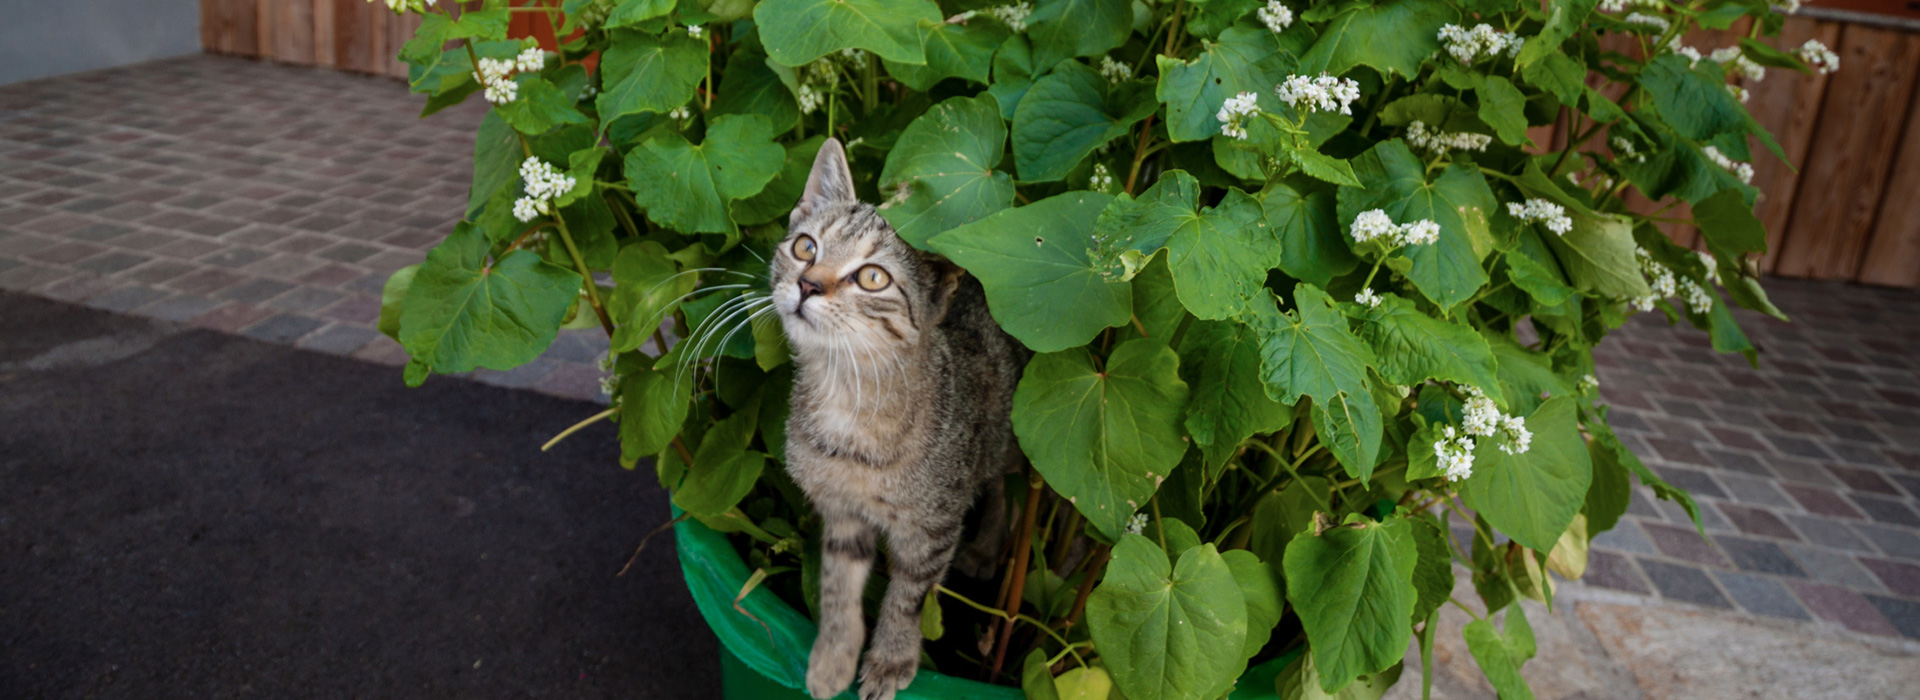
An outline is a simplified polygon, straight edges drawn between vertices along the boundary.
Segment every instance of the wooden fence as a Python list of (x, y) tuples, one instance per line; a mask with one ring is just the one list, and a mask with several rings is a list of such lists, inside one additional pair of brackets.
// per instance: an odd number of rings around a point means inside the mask
[[(1787, 49), (1817, 38), (1840, 55), (1840, 71), (1826, 77), (1772, 69), (1764, 81), (1748, 84), (1750, 112), (1773, 133), (1798, 171), (1764, 154), (1756, 156), (1754, 183), (1763, 193), (1757, 212), (1769, 231), (1769, 251), (1760, 269), (1780, 276), (1851, 280), (1882, 285), (1920, 288), (1920, 88), (1920, 13), (1888, 0), (1830, 0), (1842, 10), (1814, 7), (1788, 19), (1776, 45)], [(407, 68), (393, 57), (418, 25), (418, 16), (394, 16), (382, 3), (363, 0), (201, 0), (203, 47), (213, 52), (402, 77)], [(552, 38), (552, 29), (540, 13), (514, 13), (513, 35)], [(1735, 33), (1702, 31), (1687, 40), (1704, 52), (1736, 43)], [(1536, 141), (1558, 147), (1566, 141), (1562, 128), (1540, 127)], [(1696, 231), (1675, 225), (1667, 230), (1680, 243), (1701, 247)]]

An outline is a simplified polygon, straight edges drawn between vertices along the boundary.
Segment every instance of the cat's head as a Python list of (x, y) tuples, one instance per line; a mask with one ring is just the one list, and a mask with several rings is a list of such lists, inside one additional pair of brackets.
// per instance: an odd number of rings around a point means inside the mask
[(823, 142), (802, 195), (790, 217), (789, 235), (780, 243), (770, 261), (771, 295), (792, 346), (803, 353), (843, 348), (857, 357), (878, 352), (897, 352), (915, 346), (940, 323), (962, 271), (943, 258), (917, 250), (904, 242), (872, 206), (857, 199), (843, 146), (836, 138)]

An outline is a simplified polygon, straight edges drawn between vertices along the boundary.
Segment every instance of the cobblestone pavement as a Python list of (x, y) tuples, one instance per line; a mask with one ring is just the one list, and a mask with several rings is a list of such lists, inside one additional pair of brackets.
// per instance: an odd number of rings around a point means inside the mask
[[(477, 103), (417, 121), (421, 101), (390, 80), (199, 55), (67, 78), (0, 87), (0, 286), (104, 309), (172, 320), (397, 366), (405, 359), (397, 345), (375, 331), (380, 287), (391, 270), (419, 261), (463, 210)], [(1773, 298), (1796, 322), (1787, 325), (1741, 311), (1748, 333), (1764, 350), (1760, 370), (1708, 349), (1706, 336), (1645, 313), (1619, 332), (1599, 358), (1604, 391), (1623, 439), (1658, 472), (1697, 496), (1709, 538), (1701, 539), (1678, 508), (1642, 493), (1617, 529), (1600, 536), (1583, 586), (1895, 640), (1920, 638), (1920, 352), (1920, 293), (1774, 279)], [(542, 359), (512, 372), (476, 372), (480, 381), (599, 401), (596, 361), (606, 344), (592, 331), (568, 331)]]

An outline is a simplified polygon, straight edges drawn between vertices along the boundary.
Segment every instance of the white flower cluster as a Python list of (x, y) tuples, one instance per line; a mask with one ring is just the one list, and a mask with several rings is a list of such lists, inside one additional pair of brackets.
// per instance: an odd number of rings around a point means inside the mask
[(868, 56), (865, 50), (850, 47), (841, 50), (838, 54), (839, 58), (856, 68), (864, 69), (867, 66)]
[(1661, 32), (1667, 31), (1671, 26), (1669, 21), (1662, 17), (1635, 12), (1622, 19), (1626, 24), (1636, 24), (1651, 27)]
[(1448, 481), (1461, 481), (1471, 476), (1474, 457), (1475, 441), (1470, 437), (1459, 433), (1454, 426), (1444, 426), (1441, 439), (1432, 444), (1437, 458), (1438, 467)]
[(1781, 0), (1770, 3), (1771, 8), (1783, 14), (1791, 14), (1796, 13), (1801, 8), (1802, 0)]
[(1294, 15), (1291, 9), (1278, 0), (1268, 0), (1265, 6), (1256, 11), (1257, 18), (1268, 28), (1275, 33), (1281, 33), (1291, 25), (1294, 20)]
[(1696, 314), (1706, 314), (1712, 310), (1715, 300), (1713, 293), (1690, 278), (1680, 278), (1681, 297), (1687, 306)]
[(1089, 181), (1089, 189), (1104, 193), (1110, 192), (1114, 184), (1114, 180), (1107, 166), (1103, 164), (1096, 163), (1093, 167), (1093, 171)]
[(1379, 240), (1392, 248), (1413, 245), (1429, 244), (1437, 241), (1440, 228), (1436, 222), (1424, 219), (1406, 224), (1395, 224), (1382, 209), (1373, 209), (1358, 214), (1350, 226), (1350, 234), (1357, 243)]
[(1594, 374), (1590, 373), (1583, 376), (1578, 382), (1578, 390), (1582, 393), (1587, 393), (1597, 391), (1601, 383)]
[(1335, 111), (1351, 116), (1350, 104), (1360, 98), (1359, 86), (1356, 81), (1329, 76), (1324, 73), (1317, 77), (1294, 75), (1276, 87), (1276, 93), (1281, 100), (1301, 111)]
[(1677, 291), (1676, 278), (1670, 268), (1653, 258), (1645, 248), (1636, 246), (1635, 256), (1654, 293), (1631, 300), (1632, 305), (1640, 312), (1651, 311), (1658, 300), (1675, 295)]
[(1227, 99), (1216, 114), (1216, 119), (1222, 124), (1221, 132), (1229, 137), (1243, 140), (1249, 137), (1242, 120), (1259, 112), (1256, 92), (1241, 92), (1234, 97)]
[(1110, 57), (1102, 55), (1099, 72), (1112, 83), (1116, 84), (1133, 77), (1132, 67), (1122, 62), (1117, 61)]
[(1731, 84), (1723, 85), (1731, 96), (1735, 97), (1740, 102), (1744, 104), (1750, 99), (1750, 94), (1748, 90), (1740, 86)]
[(1703, 152), (1712, 162), (1734, 174), (1745, 184), (1750, 184), (1754, 174), (1754, 169), (1750, 163), (1737, 162), (1724, 155), (1717, 147), (1710, 145), (1703, 147)]
[(1712, 284), (1720, 284), (1720, 275), (1717, 266), (1717, 261), (1711, 253), (1704, 251), (1696, 251), (1696, 255), (1706, 270), (1705, 279)]
[(1499, 435), (1505, 438), (1499, 446), (1501, 450), (1509, 454), (1523, 454), (1529, 450), (1532, 434), (1521, 417), (1504, 414), (1494, 402), (1476, 387), (1466, 386), (1464, 389), (1468, 396), (1464, 411), (1463, 430), (1469, 435), (1485, 438)]
[(1646, 155), (1638, 152), (1632, 141), (1620, 136), (1614, 136), (1609, 142), (1617, 158), (1636, 163), (1646, 161)]
[(1453, 150), (1484, 151), (1491, 144), (1492, 136), (1462, 132), (1456, 133), (1445, 132), (1438, 129), (1429, 129), (1425, 123), (1417, 120), (1408, 125), (1405, 138), (1413, 147), (1438, 155), (1443, 155)]
[(522, 164), (519, 170), (526, 194), (515, 202), (513, 213), (518, 220), (526, 223), (539, 215), (551, 213), (551, 200), (572, 190), (576, 183), (575, 178), (565, 175), (553, 166), (534, 157), (528, 157)]
[(795, 95), (798, 106), (803, 114), (810, 114), (817, 111), (819, 107), (825, 103), (825, 97), (810, 84), (802, 83), (796, 91)]
[(668, 118), (683, 123), (689, 121), (692, 116), (690, 108), (684, 104), (671, 110), (667, 114)]
[(537, 46), (529, 46), (512, 59), (502, 59), (480, 58), (473, 76), (484, 88), (483, 97), (492, 104), (501, 105), (510, 103), (517, 99), (517, 84), (512, 81), (512, 76), (517, 73), (538, 71), (545, 65), (546, 53)]
[(1364, 288), (1354, 299), (1355, 303), (1371, 308), (1376, 308), (1382, 303), (1383, 299), (1379, 296), (1370, 288)]
[(1624, 11), (1630, 7), (1645, 7), (1657, 9), (1661, 7), (1661, 0), (1600, 0), (1597, 9), (1602, 12), (1612, 14), (1617, 14)]
[(1544, 199), (1530, 198), (1523, 203), (1508, 203), (1507, 207), (1510, 214), (1514, 217), (1528, 223), (1544, 223), (1549, 230), (1558, 235), (1564, 236), (1571, 228), (1573, 223), (1570, 217), (1566, 216), (1562, 206)]
[(1495, 57), (1500, 55), (1517, 56), (1524, 44), (1524, 38), (1508, 32), (1502, 32), (1484, 23), (1468, 29), (1449, 23), (1439, 30), (1438, 37), (1445, 46), (1447, 51), (1464, 65), (1469, 64), (1483, 57)]
[(1148, 520), (1146, 513), (1136, 513), (1130, 519), (1126, 527), (1127, 532), (1131, 534), (1138, 535), (1143, 534), (1144, 528)]
[(1730, 46), (1715, 50), (1709, 55), (1710, 59), (1725, 66), (1731, 67), (1735, 73), (1747, 80), (1756, 82), (1764, 80), (1765, 74), (1765, 68), (1747, 58), (1739, 46)]
[(1795, 51), (1799, 58), (1821, 74), (1829, 74), (1838, 69), (1839, 57), (1825, 45), (1817, 39), (1810, 39)]
[(1669, 44), (1669, 48), (1677, 55), (1685, 57), (1689, 60), (1689, 64), (1690, 68), (1696, 66), (1704, 57), (1697, 49), (1680, 43), (1677, 39)]
[[(413, 12), (422, 14), (426, 14), (425, 0), (385, 0), (385, 4), (389, 7), (390, 11), (397, 13)], [(368, 0), (369, 4), (376, 0)]]
[(1024, 32), (1027, 28), (1026, 21), (1033, 11), (1033, 5), (1029, 2), (1021, 2), (1016, 4), (987, 8), (985, 12), (1006, 24), (1016, 33)]

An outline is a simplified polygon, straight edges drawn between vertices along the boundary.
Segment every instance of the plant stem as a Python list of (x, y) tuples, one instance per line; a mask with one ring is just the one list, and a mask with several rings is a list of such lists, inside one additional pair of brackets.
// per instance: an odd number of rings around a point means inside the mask
[(1066, 620), (1064, 631), (1070, 631), (1084, 613), (1087, 600), (1096, 582), (1100, 578), (1111, 555), (1111, 548), (1103, 545), (1097, 550), (1078, 591), (1075, 602)]
[(1186, 5), (1185, 0), (1177, 0), (1164, 48), (1162, 53), (1171, 56), (1173, 55), (1174, 43), (1182, 28), (1181, 21)]
[(691, 468), (694, 463), (693, 455), (689, 451), (682, 440), (681, 436), (677, 435), (672, 440), (671, 444), (686, 465)]
[(619, 406), (614, 406), (587, 418), (564, 430), (551, 439), (540, 448), (543, 452), (547, 451), (565, 438), (597, 421), (611, 417), (619, 412)]
[(553, 219), (558, 228), (561, 239), (583, 279), (589, 302), (609, 337), (613, 336), (615, 328), (599, 297), (597, 286), (593, 279), (592, 274), (571, 238), (563, 217), (556, 212)]
[(1167, 545), (1165, 531), (1165, 521), (1161, 514), (1156, 492), (1150, 499), (1150, 504), (1156, 524), (1156, 532), (1162, 550), (1167, 550)]
[(1032, 473), (1028, 478), (1029, 491), (1020, 534), (1016, 540), (1010, 590), (1007, 595), (1008, 602), (1004, 609), (1009, 618), (996, 642), (995, 658), (989, 678), (997, 678), (1000, 674), (1013, 631), (1013, 616), (1017, 615), (1023, 595), (1024, 581), (1031, 554), (1031, 540), (1036, 523), (1039, 501), (1045, 483), (1039, 479), (1037, 473)]
[(1369, 108), (1369, 113), (1358, 133), (1365, 136), (1374, 124), (1388, 97), (1399, 82), (1399, 77), (1396, 72), (1383, 87), (1381, 92), (1376, 98), (1373, 105)]
[(1136, 152), (1133, 158), (1124, 191), (1129, 195), (1133, 194), (1137, 179), (1143, 160), (1147, 153), (1147, 147), (1151, 137), (1154, 115), (1149, 115), (1144, 122), (1139, 141), (1136, 148)]

